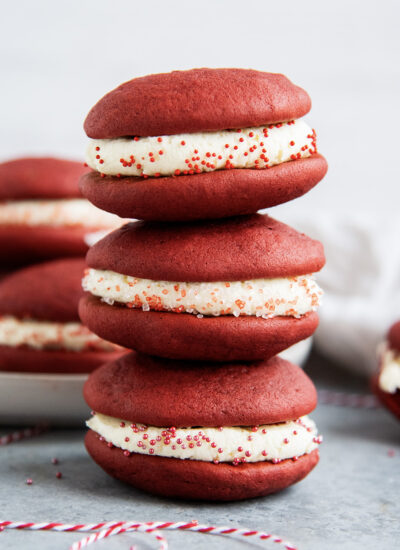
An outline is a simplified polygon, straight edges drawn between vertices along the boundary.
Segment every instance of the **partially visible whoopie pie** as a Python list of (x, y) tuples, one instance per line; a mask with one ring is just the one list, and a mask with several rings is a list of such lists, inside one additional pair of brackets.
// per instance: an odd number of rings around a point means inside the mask
[(322, 179), (327, 169), (327, 162), (317, 151), (315, 131), (300, 118), (310, 110), (311, 102), (307, 93), (282, 75), (243, 69), (210, 69), (205, 68), (145, 76), (128, 81), (106, 95), (90, 110), (83, 127), (91, 139), (87, 151), (87, 163), (94, 171), (83, 176), (80, 185), (83, 194), (98, 207), (125, 217), (152, 220), (176, 221), (225, 217), (250, 213), (288, 201), (306, 193)]
[(177, 361), (151, 357), (133, 352), (103, 366), (89, 376), (84, 388), (84, 395), (88, 404), (95, 412), (87, 424), (90, 429), (85, 440), (88, 453), (107, 473), (140, 489), (164, 496), (192, 499), (229, 501), (257, 497), (280, 490), (304, 478), (318, 462), (318, 445), (321, 441), (313, 421), (306, 416), (316, 407), (316, 391), (311, 381), (300, 368), (278, 357), (257, 362), (229, 364)]
[(0, 281), (0, 370), (6, 371), (62, 373), (84, 373), (89, 372), (103, 363), (119, 357), (124, 350), (113, 344), (102, 340), (81, 323), (78, 314), (78, 303), (82, 293), (81, 282), (82, 274), (86, 266), (83, 259), (61, 259), (32, 266), (14, 272)]
[(80, 176), (89, 170), (81, 164), (73, 161), (53, 158), (21, 158), (0, 164), (0, 265), (26, 264), (35, 261), (66, 256), (83, 256), (88, 248), (85, 239), (86, 234), (100, 230), (116, 228), (121, 222), (117, 218), (96, 208), (80, 195), (78, 184)]
[(80, 316), (84, 323), (99, 336), (129, 348), (153, 355), (172, 358), (222, 361), (259, 359), (271, 357), (313, 333), (318, 323), (317, 309), (321, 293), (311, 274), (321, 269), (325, 262), (322, 244), (265, 215), (254, 215), (215, 221), (167, 224), (146, 222), (130, 223), (111, 233), (92, 247), (87, 256), (88, 269), (82, 284), (88, 293), (80, 302)]
[(383, 404), (396, 416), (400, 419), (400, 321), (397, 321), (389, 330), (386, 341), (382, 347), (380, 355), (380, 362), (378, 375), (373, 380), (373, 388), (376, 394)]

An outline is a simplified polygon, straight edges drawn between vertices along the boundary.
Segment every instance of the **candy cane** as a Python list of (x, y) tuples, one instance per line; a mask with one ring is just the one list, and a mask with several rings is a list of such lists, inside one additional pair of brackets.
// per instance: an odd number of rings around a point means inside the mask
[(41, 424), (36, 426), (32, 428), (28, 428), (16, 431), (10, 434), (6, 435), (0, 437), (0, 445), (5, 445), (22, 440), (23, 439), (30, 438), (38, 435), (48, 430), (48, 425)]
[[(91, 534), (91, 535), (75, 543), (71, 546), (70, 550), (80, 550), (102, 539), (115, 535), (132, 532), (142, 532), (153, 535), (160, 544), (160, 550), (168, 550), (168, 541), (152, 528), (143, 523), (139, 523), (131, 526), (128, 528), (122, 526), (113, 528), (105, 529), (99, 532)], [(131, 547), (131, 550), (135, 547)]]
[(87, 532), (100, 531), (100, 533), (94, 533), (98, 537), (92, 535), (75, 543), (70, 550), (77, 550), (95, 542), (100, 539), (125, 532), (140, 531), (154, 533), (155, 530), (170, 530), (189, 531), (234, 538), (249, 537), (263, 541), (270, 541), (281, 545), (287, 550), (297, 550), (294, 546), (277, 536), (270, 534), (261, 531), (228, 527), (222, 527), (203, 525), (199, 525), (197, 521), (189, 522), (107, 522), (87, 524), (66, 524), (55, 522), (41, 523), (0, 521), (0, 529), (21, 529), (72, 532)]
[(336, 392), (329, 390), (318, 390), (318, 402), (321, 404), (359, 408), (364, 408), (369, 409), (380, 408), (379, 402), (375, 396), (370, 394), (360, 394), (341, 392)]
[(0, 529), (16, 529), (41, 530), (65, 532), (87, 532), (96, 531), (102, 529), (114, 528), (123, 526), (125, 522), (106, 522), (86, 524), (66, 524), (55, 522), (43, 522), (39, 523), (29, 522), (20, 522), (0, 521)]

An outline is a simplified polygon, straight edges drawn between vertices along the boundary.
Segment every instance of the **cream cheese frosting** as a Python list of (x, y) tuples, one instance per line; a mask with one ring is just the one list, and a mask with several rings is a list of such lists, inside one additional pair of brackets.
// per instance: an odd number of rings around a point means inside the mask
[(115, 302), (121, 303), (133, 308), (140, 308), (146, 311), (150, 310), (184, 312), (200, 315), (216, 316), (223, 315), (253, 315), (259, 317), (270, 318), (276, 316), (286, 316), (299, 317), (317, 309), (322, 292), (311, 275), (284, 278), (266, 279), (257, 279), (245, 281), (221, 282), (181, 282), (157, 281), (132, 277), (107, 270), (87, 269), (83, 281), (83, 288), (87, 291), (111, 305)]
[(317, 448), (322, 439), (317, 433), (316, 424), (305, 415), (295, 421), (290, 421), (277, 424), (248, 427), (211, 427), (167, 428), (148, 426), (96, 413), (87, 422), (87, 426), (99, 435), (108, 443), (125, 451), (126, 454), (134, 453), (210, 462), (229, 462), (233, 463), (269, 461), (276, 462), (310, 453)]
[(78, 226), (98, 228), (102, 227), (111, 228), (117, 228), (124, 222), (117, 216), (101, 210), (94, 206), (85, 199), (60, 199), (58, 200), (27, 200), (0, 202), (0, 225), (10, 225), (47, 226), (59, 227), (64, 226)]
[(207, 172), (224, 169), (241, 168), (263, 169), (292, 160), (309, 157), (316, 152), (316, 133), (302, 120), (293, 120), (288, 122), (259, 127), (213, 132), (203, 132), (161, 136), (90, 140), (86, 153), (86, 162), (92, 169), (107, 175), (136, 176), (166, 176)]
[(400, 390), (400, 353), (390, 349), (386, 344), (381, 355), (381, 364), (379, 376), (379, 386), (382, 391), (393, 394), (398, 390)]
[(49, 349), (60, 349), (70, 351), (114, 351), (119, 347), (100, 338), (79, 322), (62, 323), (32, 320), (22, 320), (12, 316), (2, 316), (0, 319), (0, 346), (18, 347), (24, 346), (38, 350)]

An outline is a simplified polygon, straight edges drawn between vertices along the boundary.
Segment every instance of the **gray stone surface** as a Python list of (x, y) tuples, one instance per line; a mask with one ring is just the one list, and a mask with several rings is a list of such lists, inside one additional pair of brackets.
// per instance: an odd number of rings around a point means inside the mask
[[(341, 549), (382, 550), (397, 547), (400, 534), (400, 424), (383, 409), (370, 410), (331, 406), (321, 404), (313, 415), (325, 440), (321, 448), (321, 463), (303, 482), (279, 494), (252, 501), (228, 504), (207, 504), (162, 500), (134, 490), (110, 478), (89, 459), (83, 447), (83, 431), (51, 431), (35, 438), (0, 448), (0, 514), (2, 519), (27, 521), (94, 522), (105, 520), (148, 520), (182, 521), (196, 519), (200, 522), (215, 525), (243, 526), (278, 534), (302, 550)], [(18, 531), (0, 532), (0, 550), (34, 548), (46, 550), (68, 548), (69, 544), (81, 537), (77, 534)], [(353, 377), (323, 359), (314, 356), (307, 367), (318, 387), (346, 391), (368, 391), (365, 381)], [(232, 542), (228, 539), (197, 534), (165, 532), (171, 548), (215, 549), (247, 547), (251, 541)], [(95, 548), (129, 548), (133, 540), (139, 548), (156, 548), (153, 540), (143, 535), (123, 535), (99, 543)], [(55, 467), (51, 462), (52, 457), (58, 457), (61, 463)], [(24, 483), (27, 477), (33, 478), (33, 485), (28, 486)], [(271, 542), (259, 547), (280, 548)], [(54, 476), (59, 469), (63, 475), (61, 480)]]

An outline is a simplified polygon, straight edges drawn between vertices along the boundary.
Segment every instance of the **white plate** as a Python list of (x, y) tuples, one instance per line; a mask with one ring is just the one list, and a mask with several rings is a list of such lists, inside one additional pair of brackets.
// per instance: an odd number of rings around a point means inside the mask
[[(83, 426), (85, 420), (90, 416), (90, 410), (83, 399), (82, 390), (87, 375), (14, 373), (0, 372), (0, 425), (25, 425), (29, 426), (41, 422), (48, 422), (52, 425), (63, 426)], [(311, 348), (312, 339), (310, 338), (289, 348), (279, 355), (292, 362), (300, 365), (304, 364)]]
[(282, 358), (300, 366), (304, 367), (312, 347), (312, 337), (310, 337), (302, 341), (301, 341), (285, 350), (279, 354)]
[(7, 425), (25, 425), (29, 426), (41, 422), (49, 422), (53, 425), (66, 426), (83, 426), (84, 420), (88, 418), (90, 411), (82, 396), (82, 387), (88, 375), (49, 374), (15, 373), (0, 372), (0, 424)]

